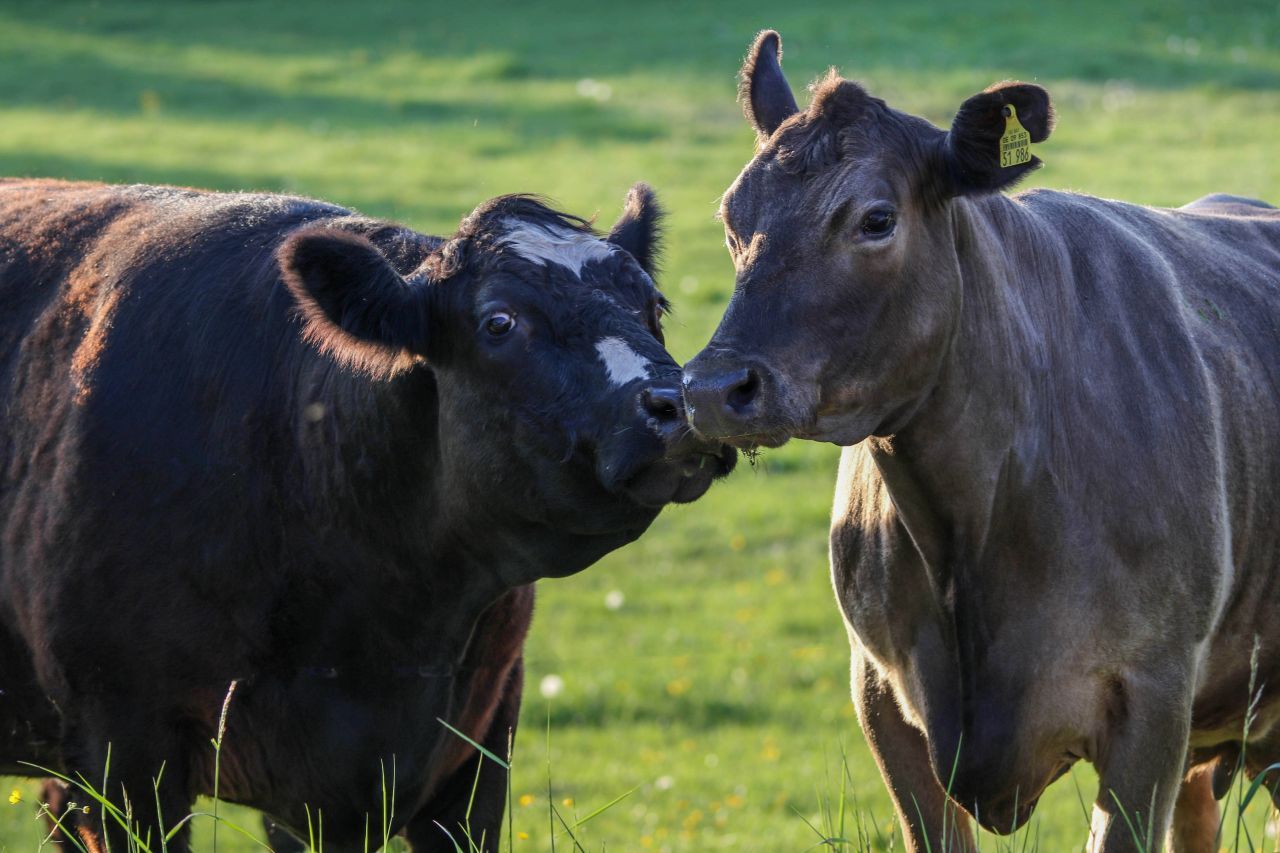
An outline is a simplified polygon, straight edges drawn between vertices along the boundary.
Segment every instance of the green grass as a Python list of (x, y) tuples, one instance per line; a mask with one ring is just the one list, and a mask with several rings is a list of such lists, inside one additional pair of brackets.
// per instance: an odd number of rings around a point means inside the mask
[[(751, 153), (752, 137), (734, 102), (734, 76), (749, 37), (762, 26), (777, 27), (786, 39), (786, 68), (797, 87), (834, 63), (898, 106), (945, 124), (960, 100), (995, 80), (1012, 77), (1040, 81), (1057, 97), (1058, 131), (1038, 152), (1048, 164), (1029, 183), (1172, 206), (1216, 190), (1280, 200), (1280, 14), (1273, 0), (1207, 6), (1164, 0), (1135, 4), (1082, 0), (1054, 5), (858, 3), (602, 4), (339, 3), (274, 5), (229, 0), (215, 3), (6, 3), (0, 7), (0, 174), (190, 184), (219, 189), (259, 188), (316, 195), (439, 234), (485, 197), (514, 190), (547, 193), (570, 211), (613, 221), (627, 185), (640, 178), (654, 184), (671, 213), (664, 288), (678, 306), (668, 334), (676, 358), (686, 360), (708, 338), (726, 302), (733, 276), (713, 214), (718, 197)], [(857, 727), (848, 696), (848, 646), (826, 573), (826, 530), (836, 449), (796, 443), (743, 470), (697, 505), (668, 510), (644, 539), (575, 578), (544, 583), (528, 652), (529, 684), (514, 768), (516, 850), (548, 850), (546, 765), (550, 758), (554, 803), (571, 819), (639, 788), (577, 833), (589, 849), (803, 849), (818, 841), (821, 802), (841, 795), (842, 749), (848, 753), (847, 795), (856, 799), (870, 837), (895, 834), (892, 811)], [(1079, 848), (1087, 829), (1073, 785), (1064, 779), (1044, 797), (1031, 831), (1044, 850)], [(35, 786), (17, 781), (26, 801), (0, 808), (0, 846), (16, 852), (36, 847)], [(564, 680), (563, 693), (544, 701), (538, 684), (552, 673)], [(1088, 803), (1096, 783), (1088, 767), (1073, 773)], [(218, 850), (254, 849), (223, 830)], [(197, 821), (200, 850), (211, 847), (210, 821)], [(255, 821), (242, 810), (223, 806), (221, 813), (244, 825)], [(1254, 807), (1253, 839), (1261, 838), (1261, 811)], [(542, 732), (551, 714), (550, 755)]]

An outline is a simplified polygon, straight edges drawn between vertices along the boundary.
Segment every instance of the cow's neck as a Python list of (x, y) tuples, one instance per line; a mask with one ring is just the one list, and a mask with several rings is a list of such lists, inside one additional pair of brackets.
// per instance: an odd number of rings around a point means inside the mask
[[(434, 379), (428, 371), (416, 371), (379, 383), (315, 362), (300, 384), (295, 431), (300, 446), (299, 503), (315, 544), (313, 553), (300, 555), (295, 569), (308, 581), (289, 593), (285, 606), (303, 634), (313, 638), (304, 664), (315, 667), (345, 667), (381, 654), (385, 666), (445, 670), (458, 666), (475, 621), (508, 588), (502, 558), (474, 539), (474, 530), (458, 529), (457, 513), (443, 511), (451, 497), (443, 493)], [(319, 410), (307, 398), (325, 401)]]
[(954, 202), (952, 212), (963, 298), (950, 346), (935, 385), (908, 424), (892, 436), (870, 439), (868, 446), (916, 542), (928, 560), (943, 570), (958, 555), (980, 555), (988, 549), (994, 515), (1015, 487), (1021, 494), (1042, 494), (1045, 486), (1052, 491), (1059, 395), (1055, 383), (1062, 381), (1061, 329), (1055, 328), (1072, 308), (1064, 304), (1070, 279), (1059, 235), (1019, 203), (1004, 196)]
[[(362, 626), (361, 655), (377, 647), (396, 649), (399, 666), (447, 666), (458, 662), (478, 615), (505, 592), (544, 577), (574, 573), (635, 537), (635, 532), (610, 536), (577, 536), (510, 513), (510, 501), (498, 500), (474, 488), (474, 471), (447, 471), (440, 436), (436, 381), (429, 371), (414, 371), (386, 382), (376, 382), (317, 364), (318, 375), (300, 384), (326, 403), (323, 411), (311, 410), (300, 400), (296, 433), (304, 438), (302, 458), (309, 525), (317, 531), (317, 551), (312, 560), (329, 577), (312, 602), (298, 604), (318, 615), (299, 617), (310, 625), (316, 617), (340, 636), (348, 624)], [(370, 613), (382, 615), (375, 629), (367, 628)], [(359, 583), (345, 583), (357, 572)]]

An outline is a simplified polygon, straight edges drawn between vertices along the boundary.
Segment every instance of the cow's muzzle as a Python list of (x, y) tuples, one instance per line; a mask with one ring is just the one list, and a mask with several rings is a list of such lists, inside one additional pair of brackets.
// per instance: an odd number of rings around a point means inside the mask
[(670, 377), (647, 383), (638, 390), (637, 404), (649, 431), (657, 435), (662, 443), (661, 456), (637, 468), (620, 483), (622, 491), (641, 505), (659, 507), (668, 503), (683, 503), (695, 500), (707, 491), (713, 481), (730, 473), (736, 461), (736, 450), (719, 441), (711, 440), (697, 433), (689, 426), (679, 373)]
[(745, 360), (727, 351), (708, 348), (685, 367), (683, 379), (684, 400), (689, 423), (698, 434), (709, 440), (721, 441), (741, 447), (774, 446), (785, 443), (790, 433), (783, 427), (777, 400), (777, 382), (773, 372), (761, 363)]

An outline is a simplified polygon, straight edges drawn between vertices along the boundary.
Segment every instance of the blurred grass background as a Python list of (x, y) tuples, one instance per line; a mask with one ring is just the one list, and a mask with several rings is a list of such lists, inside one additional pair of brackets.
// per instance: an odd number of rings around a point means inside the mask
[[(1045, 84), (1057, 100), (1058, 131), (1037, 150), (1048, 164), (1027, 183), (1172, 206), (1215, 190), (1280, 200), (1280, 8), (1274, 0), (1029, 3), (797, 3), (495, 4), (491, 3), (23, 2), (0, 2), (0, 174), (300, 192), (445, 234), (481, 199), (509, 191), (545, 192), (567, 210), (611, 223), (627, 187), (637, 179), (653, 183), (670, 212), (664, 288), (678, 308), (668, 327), (669, 348), (683, 362), (708, 339), (728, 298), (733, 276), (714, 214), (718, 197), (752, 153), (752, 137), (734, 101), (736, 71), (750, 37), (763, 26), (782, 31), (787, 72), (797, 88), (833, 64), (890, 102), (945, 126), (961, 100), (996, 80), (1015, 77)], [(848, 645), (827, 577), (826, 529), (837, 450), (796, 442), (740, 472), (698, 504), (667, 511), (645, 538), (576, 578), (543, 583), (528, 653), (528, 685), (515, 762), (515, 850), (547, 850), (547, 765), (557, 808), (582, 815), (634, 788), (638, 789), (579, 833), (589, 849), (803, 850), (815, 843), (820, 801), (839, 796), (842, 749), (848, 753), (850, 796), (889, 843), (897, 829), (848, 699)], [(1023, 841), (1050, 850), (1081, 848), (1088, 830), (1073, 780), (1087, 804), (1095, 786), (1092, 770), (1079, 768), (1047, 793)], [(0, 849), (29, 851), (40, 843), (33, 783), (11, 780), (24, 801), (0, 808)], [(222, 831), (219, 850), (254, 849)], [(1265, 832), (1261, 812), (1253, 816), (1255, 841)], [(197, 849), (209, 847), (208, 826), (201, 825)]]

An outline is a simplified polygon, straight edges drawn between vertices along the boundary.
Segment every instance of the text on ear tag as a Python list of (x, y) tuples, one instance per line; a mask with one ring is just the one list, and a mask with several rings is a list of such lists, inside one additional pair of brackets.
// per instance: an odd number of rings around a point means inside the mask
[(1030, 145), (1030, 134), (1021, 124), (1017, 116), (1016, 108), (1010, 104), (1003, 106), (1003, 113), (1006, 119), (1004, 132), (1000, 139), (1000, 167), (1010, 167), (1026, 163), (1031, 160)]

